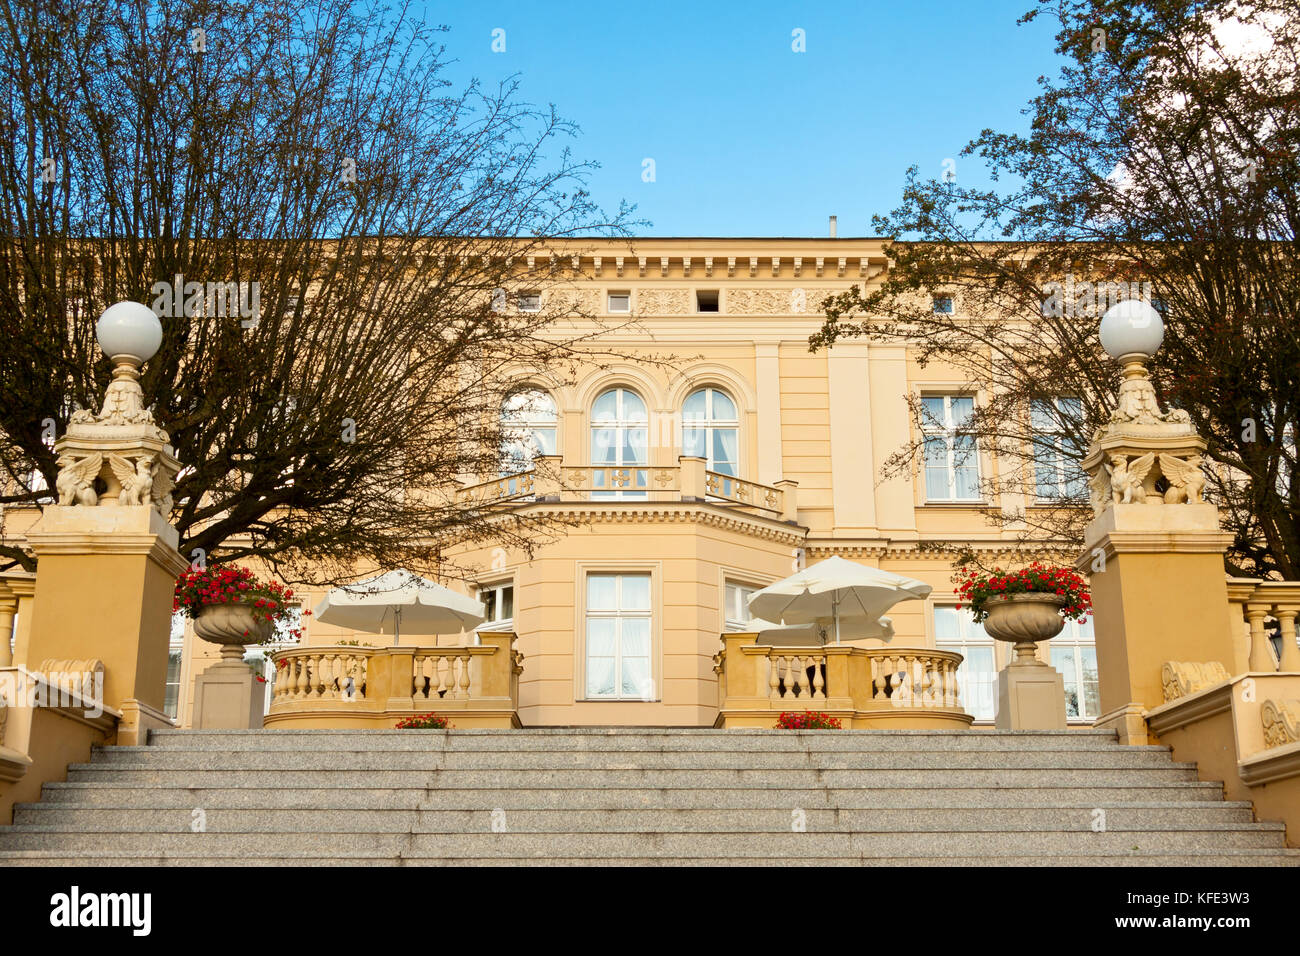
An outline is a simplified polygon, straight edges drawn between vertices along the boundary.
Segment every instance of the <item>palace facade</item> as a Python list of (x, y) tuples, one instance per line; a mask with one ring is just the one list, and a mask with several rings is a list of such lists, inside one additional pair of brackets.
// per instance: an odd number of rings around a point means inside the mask
[[(470, 579), (443, 582), (482, 598), (490, 618), (479, 631), (513, 631), (524, 663), (518, 678), (518, 719), (524, 725), (712, 725), (718, 714), (720, 633), (761, 629), (749, 620), (745, 601), (752, 592), (832, 555), (918, 578), (934, 587), (929, 598), (895, 606), (893, 646), (958, 651), (961, 704), (980, 725), (994, 720), (997, 672), (1011, 656), (955, 605), (950, 578), (958, 549), (1005, 552), (1024, 531), (990, 521), (991, 512), (1019, 513), (1036, 503), (1021, 496), (983, 497), (983, 482), (1000, 464), (960, 429), (964, 418), (985, 396), (950, 368), (918, 365), (906, 342), (842, 341), (829, 351), (809, 352), (808, 339), (822, 325), (819, 304), (826, 296), (875, 281), (887, 267), (881, 240), (845, 238), (647, 238), (571, 247), (575, 280), (562, 291), (607, 323), (609, 347), (627, 358), (593, 362), (564, 384), (520, 370), (500, 411), (516, 440), (503, 456), (513, 477), (463, 475), (463, 495), (508, 507), (545, 510), (558, 522), (530, 556), (495, 547), (463, 549), (449, 556)], [(1098, 717), (1097, 665), (1090, 622), (1067, 622), (1065, 631), (1039, 651), (1064, 675), (1068, 719), (1082, 726)], [(168, 709), (184, 727), (192, 721), (194, 679), (218, 654), (176, 620), (168, 676)], [(926, 459), (909, 474), (881, 478), (886, 458), (917, 438), (908, 396), (922, 400), (943, 428), (926, 434)], [(391, 637), (347, 631), (306, 618), (303, 631), (308, 645), (391, 644)], [(1043, 463), (1037, 493), (1049, 499), (1083, 479), (1058, 463)], [(402, 635), (404, 644), (474, 644), (476, 635)], [(541, 309), (544, 287), (511, 303), (512, 308)], [(18, 594), (17, 646), (24, 640), (24, 595)], [(303, 591), (303, 608), (315, 606), (324, 591)], [(841, 635), (856, 646), (885, 646), (880, 640), (853, 641), (849, 627)], [(961, 301), (936, 300), (933, 308), (961, 310)], [(552, 477), (551, 493), (541, 493), (541, 474)]]

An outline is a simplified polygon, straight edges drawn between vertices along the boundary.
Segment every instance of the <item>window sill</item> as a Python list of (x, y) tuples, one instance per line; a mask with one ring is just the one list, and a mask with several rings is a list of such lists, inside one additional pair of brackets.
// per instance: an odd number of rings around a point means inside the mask
[(964, 500), (928, 500), (921, 503), (920, 507), (937, 507), (952, 508), (956, 507), (971, 508), (984, 508), (991, 507), (991, 503), (983, 499), (968, 499)]

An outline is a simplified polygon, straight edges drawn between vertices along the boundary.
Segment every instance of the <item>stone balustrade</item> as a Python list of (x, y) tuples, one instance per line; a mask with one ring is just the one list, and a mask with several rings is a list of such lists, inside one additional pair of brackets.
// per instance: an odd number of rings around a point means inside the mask
[[(1272, 581), (1244, 578), (1229, 578), (1228, 594), (1231, 607), (1230, 620), (1239, 627), (1234, 636), (1237, 643), (1239, 663), (1251, 672), (1275, 672), (1300, 673), (1300, 646), (1297, 642), (1297, 617), (1300, 613), (1300, 581)], [(1276, 620), (1281, 640), (1281, 654), (1277, 656), (1268, 637), (1267, 623)]]
[(928, 649), (882, 647), (868, 648), (843, 644), (818, 647), (774, 647), (756, 644), (756, 633), (723, 634), (723, 647), (714, 660), (719, 679), (720, 711), (715, 727), (772, 727), (781, 711), (814, 710), (839, 718), (845, 728), (966, 728), (974, 720), (960, 705), (957, 670), (963, 658), (958, 653)]
[(502, 505), (524, 502), (549, 503), (607, 501), (629, 503), (636, 502), (703, 501), (789, 521), (797, 521), (796, 481), (782, 481), (770, 486), (708, 469), (705, 459), (683, 456), (673, 466), (595, 466), (566, 464), (559, 456), (540, 456), (530, 470), (463, 487), (456, 492), (458, 502), (485, 505)]
[(522, 656), (513, 647), (515, 636), (512, 632), (479, 632), (481, 645), (437, 647), (418, 646), (379, 647), (332, 645), (293, 647), (275, 652), (272, 656), (274, 677), (271, 705), (263, 723), (268, 728), (392, 727), (400, 718), (431, 712), (448, 717), (455, 728), (518, 727), (518, 677), (522, 670)]

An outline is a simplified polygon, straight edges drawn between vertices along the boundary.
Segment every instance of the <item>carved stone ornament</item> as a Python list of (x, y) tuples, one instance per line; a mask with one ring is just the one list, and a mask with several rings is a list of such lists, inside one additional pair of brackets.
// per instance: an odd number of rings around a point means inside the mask
[(1163, 664), (1161, 674), (1163, 695), (1166, 702), (1177, 700), (1195, 693), (1211, 685), (1227, 680), (1230, 676), (1223, 664), (1217, 661), (1205, 662), (1182, 662), (1170, 661)]
[(119, 356), (100, 412), (82, 409), (72, 413), (66, 433), (55, 444), (59, 469), (55, 485), (60, 507), (95, 506), (154, 507), (166, 519), (173, 506), (172, 493), (180, 466), (171, 449), (168, 433), (157, 425), (150, 410), (144, 406), (138, 367), (130, 357)]
[(1265, 700), (1261, 707), (1261, 718), (1265, 745), (1269, 748), (1283, 746), (1300, 740), (1300, 700)]
[(1090, 501), (1096, 515), (1115, 505), (1202, 504), (1206, 480), (1202, 468), (1205, 445), (1183, 410), (1161, 412), (1147, 370), (1141, 361), (1127, 356), (1115, 408), (1108, 422), (1097, 429), (1082, 465), (1089, 478)]

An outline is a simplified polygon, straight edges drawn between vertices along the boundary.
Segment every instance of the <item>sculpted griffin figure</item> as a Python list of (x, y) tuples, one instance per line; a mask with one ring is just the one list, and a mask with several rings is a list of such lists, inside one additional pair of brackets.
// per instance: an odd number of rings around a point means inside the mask
[(1110, 464), (1104, 466), (1109, 477), (1114, 503), (1145, 503), (1146, 495), (1143, 484), (1155, 461), (1155, 453), (1148, 453), (1129, 462), (1121, 455), (1112, 455)]
[(56, 487), (59, 505), (66, 506), (75, 504), (93, 506), (98, 503), (98, 496), (94, 488), (94, 483), (102, 467), (104, 457), (99, 452), (80, 459), (67, 455), (61, 456), (57, 462), (60, 468), (56, 480)]

